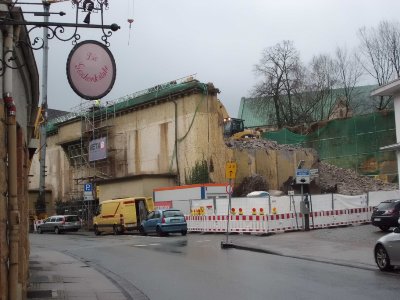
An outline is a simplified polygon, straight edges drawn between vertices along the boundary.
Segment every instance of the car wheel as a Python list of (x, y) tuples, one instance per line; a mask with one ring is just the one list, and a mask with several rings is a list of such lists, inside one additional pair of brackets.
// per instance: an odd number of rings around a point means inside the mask
[(141, 234), (141, 235), (146, 236), (147, 234), (143, 226), (140, 226), (139, 231)]
[(187, 230), (184, 230), (181, 232), (182, 236), (186, 236), (187, 232)]
[(388, 226), (379, 226), (379, 227), (382, 231), (386, 232), (391, 228)]
[(60, 234), (60, 231), (58, 227), (55, 227), (54, 231), (56, 234)]
[(98, 230), (98, 226), (96, 224), (94, 227), (94, 232), (96, 236), (98, 236), (102, 233)]
[(375, 259), (376, 263), (380, 270), (385, 271), (391, 270), (392, 268), (392, 266), (390, 264), (390, 259), (386, 250), (382, 245), (378, 245), (375, 249)]
[(156, 227), (156, 232), (158, 236), (163, 236), (163, 233), (160, 227), (158, 227), (160, 226)]
[(42, 229), (39, 227), (37, 230), (38, 233), (41, 234), (43, 233)]

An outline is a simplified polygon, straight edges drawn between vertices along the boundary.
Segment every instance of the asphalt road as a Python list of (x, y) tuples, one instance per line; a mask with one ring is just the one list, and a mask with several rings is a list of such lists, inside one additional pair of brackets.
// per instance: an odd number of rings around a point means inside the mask
[[(165, 300), (170, 299), (203, 299), (318, 299), (399, 299), (399, 283), (400, 277), (396, 274), (347, 267), (280, 256), (231, 249), (225, 250), (220, 249), (220, 241), (224, 239), (224, 235), (210, 235), (190, 234), (185, 237), (174, 235), (163, 237), (130, 235), (118, 236), (108, 235), (96, 237), (91, 233), (57, 234), (30, 235), (32, 247), (50, 249), (60, 251), (85, 261), (88, 265), (96, 268), (112, 279), (129, 294), (138, 296), (137, 289), (141, 292), (142, 297), (135, 296), (135, 299)], [(380, 234), (364, 228), (352, 228), (347, 229), (348, 233), (356, 235), (359, 243), (374, 238), (374, 234)], [(345, 229), (336, 229), (336, 231), (321, 233), (326, 235), (328, 239), (349, 238)], [(264, 239), (269, 237), (253, 237), (257, 239)], [(316, 230), (314, 234), (320, 234)]]

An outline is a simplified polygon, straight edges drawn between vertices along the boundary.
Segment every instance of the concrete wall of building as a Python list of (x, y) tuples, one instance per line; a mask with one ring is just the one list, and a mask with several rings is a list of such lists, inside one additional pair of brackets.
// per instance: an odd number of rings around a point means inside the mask
[[(232, 160), (238, 163), (237, 183), (246, 177), (256, 173), (265, 176), (272, 189), (278, 189), (293, 174), (300, 159), (306, 160), (311, 165), (316, 157), (304, 151), (250, 150), (234, 150), (225, 146), (223, 135), (223, 120), (227, 115), (225, 108), (217, 98), (217, 95), (196, 93), (184, 95), (171, 101), (162, 102), (142, 109), (129, 111), (116, 115), (108, 120), (109, 130), (108, 134), (109, 166), (112, 170), (113, 178), (120, 178), (107, 183), (100, 181), (100, 201), (114, 198), (140, 194), (151, 197), (154, 188), (183, 184), (187, 184), (186, 179), (197, 163), (206, 161), (210, 167), (211, 182), (220, 183), (226, 182), (225, 173), (225, 163)], [(70, 166), (70, 162), (63, 149), (62, 143), (80, 139), (81, 120), (60, 125), (58, 133), (48, 138), (46, 188), (52, 190), (54, 199), (68, 200), (77, 189), (82, 190), (84, 179), (78, 184), (77, 178), (84, 178), (94, 175), (93, 170), (79, 171)], [(161, 174), (170, 174), (163, 179), (153, 179), (149, 176), (143, 180), (139, 175), (160, 175)], [(177, 181), (171, 180), (171, 175), (176, 175)], [(37, 172), (31, 182), (36, 182)], [(176, 163), (176, 155), (178, 159), (178, 167)], [(134, 180), (131, 176), (139, 176)], [(179, 146), (175, 150), (175, 143)]]
[(169, 186), (174, 184), (174, 180), (171, 178), (153, 178), (149, 177), (147, 178), (134, 178), (122, 179), (119, 181), (115, 181), (107, 183), (99, 183), (98, 185), (97, 196), (100, 202), (107, 200), (118, 198), (133, 197), (139, 197), (141, 196), (152, 197), (154, 186)]
[(266, 180), (270, 189), (279, 191), (290, 176), (294, 177), (299, 161), (304, 160), (304, 168), (311, 168), (316, 162), (318, 158), (315, 151), (311, 149), (300, 149), (296, 151), (282, 150), (277, 150), (253, 149), (244, 151), (244, 150), (235, 149), (233, 152), (232, 159), (237, 162), (237, 171), (236, 178), (234, 181), (236, 185), (242, 182), (244, 178), (256, 174), (262, 175)]

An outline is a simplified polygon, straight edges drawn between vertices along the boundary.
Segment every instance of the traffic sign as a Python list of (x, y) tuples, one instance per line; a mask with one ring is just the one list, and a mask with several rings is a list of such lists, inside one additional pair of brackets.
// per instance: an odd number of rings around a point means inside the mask
[(233, 192), (233, 188), (231, 184), (227, 184), (226, 187), (226, 192), (231, 195)]
[(296, 184), (309, 184), (310, 182), (310, 170), (308, 169), (297, 169), (296, 172)]
[(92, 192), (92, 183), (85, 183), (84, 186), (84, 191), (87, 192)]
[(226, 165), (226, 178), (229, 179), (235, 179), (236, 177), (237, 164), (234, 162), (227, 162)]

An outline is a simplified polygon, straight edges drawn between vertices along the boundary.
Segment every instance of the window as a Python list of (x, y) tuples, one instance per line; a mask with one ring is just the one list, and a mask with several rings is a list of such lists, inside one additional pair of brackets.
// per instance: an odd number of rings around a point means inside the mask
[(379, 210), (389, 210), (394, 208), (396, 204), (395, 202), (383, 202), (379, 204), (378, 207)]
[(155, 213), (155, 217), (153, 218), (161, 218), (161, 215), (159, 211), (158, 211), (156, 212)]
[(166, 210), (168, 211), (164, 211), (163, 215), (165, 215), (163, 216), (167, 218), (170, 217), (182, 217), (184, 216), (182, 212), (178, 210)]
[(79, 221), (78, 216), (66, 216), (65, 219), (66, 222), (75, 222)]
[(57, 219), (53, 217), (51, 218), (50, 218), (49, 222), (55, 222), (56, 220)]
[(62, 217), (58, 217), (56, 220), (56, 222), (61, 222), (65, 219)]
[(155, 214), (156, 213), (152, 212), (148, 214), (150, 215), (147, 216), (147, 219), (153, 219)]

